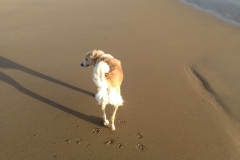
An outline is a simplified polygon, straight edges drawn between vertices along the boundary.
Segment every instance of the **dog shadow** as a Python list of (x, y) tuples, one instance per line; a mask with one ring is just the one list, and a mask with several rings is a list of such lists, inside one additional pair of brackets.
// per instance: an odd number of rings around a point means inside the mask
[(1, 56), (0, 57), (0, 68), (13, 69), (19, 70), (32, 75), (46, 80), (63, 86), (77, 91), (81, 92), (90, 96), (93, 96), (94, 98), (94, 94), (90, 92), (71, 85), (61, 81), (48, 76), (33, 70), (16, 63)]
[[(92, 116), (87, 115), (74, 110), (66, 107), (62, 105), (44, 97), (29, 90), (21, 85), (11, 77), (4, 73), (0, 72), (0, 81), (2, 81), (14, 87), (19, 91), (31, 97), (49, 105), (53, 107), (58, 109), (75, 116), (81, 119), (89, 122), (96, 125), (101, 125), (101, 121), (102, 119), (98, 117)], [(1, 56), (0, 57), (0, 68), (13, 69), (19, 70), (37, 77), (63, 86), (80, 92), (90, 96), (94, 97), (94, 94), (90, 92), (71, 85), (61, 81), (48, 76), (28, 68), (16, 63)]]

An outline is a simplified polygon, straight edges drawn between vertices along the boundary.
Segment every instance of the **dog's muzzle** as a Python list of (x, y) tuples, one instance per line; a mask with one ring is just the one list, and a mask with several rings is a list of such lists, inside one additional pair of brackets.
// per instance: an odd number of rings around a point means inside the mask
[(82, 62), (81, 65), (83, 67), (88, 67), (89, 65), (84, 66), (84, 64)]

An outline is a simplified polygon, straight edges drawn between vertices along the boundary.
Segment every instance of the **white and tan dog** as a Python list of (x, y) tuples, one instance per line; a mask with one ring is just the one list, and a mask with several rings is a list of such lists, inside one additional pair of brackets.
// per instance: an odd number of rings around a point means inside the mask
[(103, 124), (107, 126), (109, 122), (106, 116), (105, 109), (106, 105), (109, 104), (113, 105), (114, 109), (113, 108), (113, 113), (111, 117), (111, 122), (110, 126), (112, 130), (115, 130), (115, 127), (114, 122), (116, 113), (119, 106), (123, 105), (123, 100), (120, 92), (120, 88), (123, 78), (123, 73), (121, 65), (121, 62), (109, 54), (105, 54), (103, 51), (99, 50), (95, 50), (87, 53), (85, 60), (81, 63), (81, 66), (86, 67), (93, 65), (94, 67), (92, 76), (93, 80), (93, 81), (96, 85), (98, 89), (98, 91), (95, 97), (98, 103), (101, 107), (101, 109), (103, 113)]

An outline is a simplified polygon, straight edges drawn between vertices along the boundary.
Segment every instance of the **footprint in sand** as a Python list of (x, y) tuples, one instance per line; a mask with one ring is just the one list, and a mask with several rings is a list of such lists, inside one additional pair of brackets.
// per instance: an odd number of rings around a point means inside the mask
[(143, 138), (143, 135), (141, 133), (137, 133), (137, 137), (138, 139)]
[[(109, 145), (110, 145), (114, 144), (114, 140), (111, 138), (107, 138), (104, 142), (104, 144)], [(116, 142), (115, 145), (117, 148), (120, 148), (124, 145), (120, 142)]]
[(124, 124), (126, 122), (123, 120), (118, 120), (118, 124)]
[(118, 142), (115, 143), (115, 144), (117, 148), (120, 148), (124, 145), (122, 143)]
[(81, 143), (82, 139), (83, 138), (79, 137), (76, 139), (76, 143), (79, 144)]
[(111, 138), (107, 138), (106, 141), (103, 142), (107, 145), (113, 144), (113, 139)]
[(144, 150), (145, 148), (145, 146), (143, 144), (139, 143), (136, 145), (136, 149), (140, 150)]
[(92, 133), (96, 134), (100, 132), (102, 129), (103, 128), (94, 128), (92, 131)]

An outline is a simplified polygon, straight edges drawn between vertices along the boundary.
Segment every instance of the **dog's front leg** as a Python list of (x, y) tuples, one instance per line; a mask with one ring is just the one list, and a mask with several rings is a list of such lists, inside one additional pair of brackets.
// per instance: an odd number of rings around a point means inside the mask
[(109, 121), (107, 119), (105, 111), (106, 106), (107, 105), (103, 103), (100, 105), (103, 115), (103, 123), (105, 126), (109, 125)]

